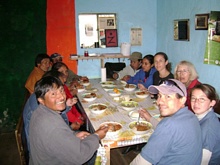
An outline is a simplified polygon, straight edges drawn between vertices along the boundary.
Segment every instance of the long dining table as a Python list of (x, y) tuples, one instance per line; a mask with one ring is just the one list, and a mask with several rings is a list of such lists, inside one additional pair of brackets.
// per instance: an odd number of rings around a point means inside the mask
[[(102, 84), (101, 79), (90, 79), (90, 81), (85, 88), (85, 90), (79, 91), (77, 95), (79, 100), (79, 102), (85, 118), (88, 131), (92, 133), (100, 127), (100, 125), (106, 122), (116, 122), (122, 125), (121, 131), (116, 134), (108, 134), (105, 138), (101, 140), (101, 145), (106, 147), (108, 151), (112, 148), (116, 148), (120, 147), (133, 145), (137, 144), (146, 143), (153, 132), (153, 129), (150, 129), (147, 133), (143, 134), (136, 134), (133, 130), (129, 128), (129, 124), (134, 121), (137, 121), (137, 118), (133, 118), (131, 115), (131, 112), (138, 111), (140, 108), (148, 110), (151, 115), (156, 117), (159, 115), (159, 111), (154, 99), (149, 96), (145, 98), (140, 98), (136, 97), (135, 92), (139, 90), (137, 88), (133, 91), (128, 91), (124, 90), (124, 85), (125, 85), (122, 81), (118, 80), (107, 80), (107, 82), (113, 82), (114, 84), (112, 87), (107, 85), (106, 86)], [(131, 111), (123, 109), (121, 105), (120, 98), (128, 98), (133, 101), (138, 103), (134, 110)], [(94, 104), (101, 104), (107, 105), (107, 109), (103, 113), (99, 114), (93, 113), (89, 107)], [(115, 88), (121, 91), (121, 96), (117, 97), (113, 97), (109, 95), (109, 91), (113, 89), (111, 88), (116, 89)], [(94, 100), (85, 100), (84, 95), (93, 93), (97, 94)]]

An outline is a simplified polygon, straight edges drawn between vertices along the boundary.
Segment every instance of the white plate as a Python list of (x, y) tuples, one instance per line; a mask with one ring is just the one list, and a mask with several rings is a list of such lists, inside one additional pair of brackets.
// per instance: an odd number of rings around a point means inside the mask
[(131, 92), (129, 91), (134, 91), (135, 90), (137, 86), (134, 84), (127, 84), (124, 88), (124, 90), (128, 91)]
[(118, 134), (121, 130), (122, 129), (122, 125), (120, 123), (116, 122), (105, 122), (103, 123), (99, 126), (108, 125), (109, 129), (106, 135), (107, 136), (113, 136), (118, 135)]
[[(95, 93), (85, 93), (84, 95), (83, 93), (83, 98), (84, 100), (89, 102), (94, 101), (97, 97)], [(92, 94), (95, 94), (95, 96), (90, 95)], [(89, 94), (89, 98), (88, 96)]]
[(107, 105), (102, 103), (94, 103), (96, 104), (92, 104), (89, 106), (89, 110), (90, 109), (92, 113), (96, 114), (100, 114), (104, 112), (105, 112), (106, 108), (107, 110)]
[(123, 109), (129, 111), (134, 110), (138, 105), (138, 103), (134, 101), (122, 101), (121, 104), (120, 104)]
[(110, 96), (115, 97), (120, 96), (122, 91), (123, 90), (117, 89), (112, 89), (114, 90), (109, 90), (108, 92)]
[[(137, 121), (132, 121), (134, 122), (129, 123), (129, 127), (135, 134), (140, 135), (145, 134), (152, 130), (152, 124), (146, 121), (138, 121), (140, 122), (139, 126), (136, 125)], [(142, 131), (141, 130), (138, 130), (138, 126), (139, 128), (140, 129), (141, 129), (141, 126), (142, 128), (143, 130), (144, 128), (142, 126), (142, 125), (144, 125), (149, 128), (145, 128), (147, 129)]]
[(145, 93), (147, 92), (141, 91), (136, 91), (135, 93), (136, 97), (140, 98), (144, 98), (148, 97), (149, 94)]

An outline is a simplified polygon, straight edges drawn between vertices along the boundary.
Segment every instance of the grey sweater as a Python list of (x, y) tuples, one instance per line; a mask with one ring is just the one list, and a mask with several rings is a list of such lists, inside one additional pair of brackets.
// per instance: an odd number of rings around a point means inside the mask
[(75, 136), (75, 132), (71, 130), (67, 124), (64, 121), (58, 112), (51, 110), (44, 106), (40, 104), (38, 108), (34, 111), (31, 118), (29, 131), (30, 133), (30, 165), (34, 164), (39, 165), (37, 164), (50, 165), (70, 165), (68, 164), (74, 165), (78, 165), (82, 164), (86, 162), (93, 156), (94, 152), (98, 149), (99, 145), (99, 139), (97, 135), (93, 134), (89, 136), (82, 140)]

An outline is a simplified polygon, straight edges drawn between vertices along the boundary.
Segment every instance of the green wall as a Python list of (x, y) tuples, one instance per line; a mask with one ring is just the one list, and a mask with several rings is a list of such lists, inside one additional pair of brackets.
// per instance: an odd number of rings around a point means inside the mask
[(46, 52), (46, 1), (42, 0), (34, 1), (36, 0), (22, 0), (18, 1), (14, 0), (1, 0), (0, 5), (0, 46), (0, 113), (0, 132), (8, 132), (14, 130), (15, 127), (21, 112), (24, 101), (26, 91), (24, 87), (25, 82), (28, 76), (32, 70), (34, 66), (34, 60), (37, 54)]

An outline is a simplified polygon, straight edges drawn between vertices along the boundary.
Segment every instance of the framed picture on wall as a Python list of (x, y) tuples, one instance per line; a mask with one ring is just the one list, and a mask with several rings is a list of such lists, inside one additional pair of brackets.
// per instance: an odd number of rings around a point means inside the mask
[(209, 14), (196, 14), (195, 17), (195, 30), (207, 30), (208, 28), (208, 24)]
[(117, 29), (105, 29), (105, 39), (106, 47), (118, 47), (118, 42)]

